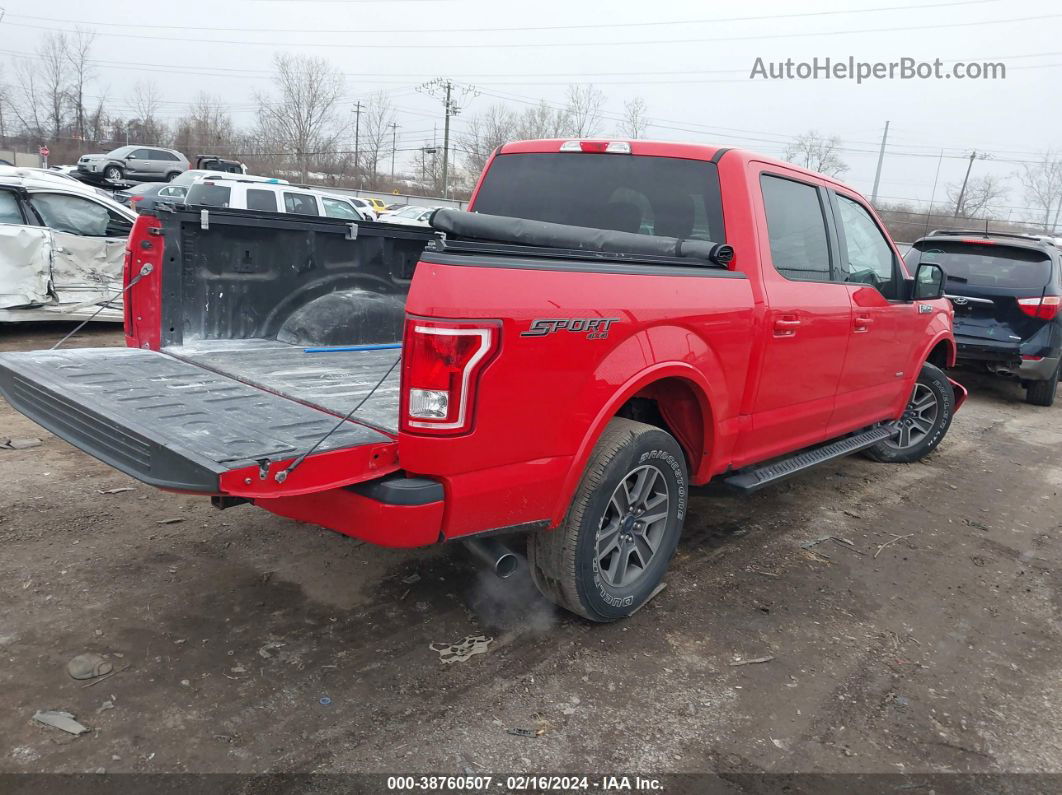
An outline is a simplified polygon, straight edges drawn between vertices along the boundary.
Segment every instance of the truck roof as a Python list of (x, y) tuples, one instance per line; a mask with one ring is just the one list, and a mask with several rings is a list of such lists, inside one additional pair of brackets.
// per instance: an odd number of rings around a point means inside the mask
[(699, 144), (665, 141), (653, 141), (618, 138), (555, 138), (517, 141), (503, 144), (496, 154), (531, 154), (560, 153), (563, 145), (575, 142), (601, 145), (618, 144), (629, 146), (629, 154), (647, 156), (668, 157), (717, 162), (725, 155), (730, 158), (767, 163), (826, 180), (837, 186), (855, 192), (851, 187), (833, 177), (809, 170), (792, 163), (745, 149), (705, 144)]

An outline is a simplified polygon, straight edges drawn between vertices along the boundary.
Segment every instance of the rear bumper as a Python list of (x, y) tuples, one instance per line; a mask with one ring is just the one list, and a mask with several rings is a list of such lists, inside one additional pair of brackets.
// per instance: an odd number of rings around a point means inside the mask
[(412, 478), (396, 475), (343, 488), (292, 497), (254, 500), (255, 505), (280, 516), (323, 526), (358, 539), (381, 546), (406, 548), (430, 545), (442, 539), (444, 504), (442, 483), (426, 478)]
[[(1062, 355), (1047, 355), (1034, 359), (1023, 358), (1024, 352), (1022, 348), (1029, 350), (1028, 344), (1004, 343), (957, 336), (957, 362), (962, 363), (974, 363), (995, 365), (995, 369), (1004, 374), (1009, 374), (1024, 380), (1049, 380), (1059, 365)], [(1041, 346), (1035, 346), (1032, 350), (1045, 350)]]
[(1057, 356), (1053, 357), (1044, 357), (1034, 360), (1023, 360), (1016, 373), (1018, 377), (1024, 380), (1047, 380), (1051, 379), (1059, 366), (1060, 361), (1062, 357)]

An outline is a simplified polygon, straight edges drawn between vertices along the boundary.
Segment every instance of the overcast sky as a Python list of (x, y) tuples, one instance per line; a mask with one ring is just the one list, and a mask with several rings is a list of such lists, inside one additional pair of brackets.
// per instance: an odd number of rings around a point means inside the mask
[[(741, 146), (778, 156), (789, 138), (811, 128), (843, 138), (848, 182), (869, 195), (883, 126), (892, 122), (879, 195), (929, 203), (941, 148), (944, 152), (936, 200), (942, 201), (947, 184), (961, 180), (972, 148), (992, 156), (974, 164), (974, 174), (1010, 174), (1048, 148), (1062, 149), (1062, 111), (1057, 82), (1062, 73), (1062, 5), (1044, 0), (989, 0), (916, 3), (911, 0), (811, 0), (805, 3), (753, 0), (737, 4), (681, 0), (580, 2), (550, 0), (522, 3), (477, 0), (186, 0), (176, 3), (4, 0), (2, 54), (30, 53), (45, 30), (88, 27), (97, 31), (95, 95), (106, 91), (117, 113), (128, 113), (128, 97), (136, 80), (154, 80), (165, 94), (165, 117), (174, 119), (199, 90), (206, 90), (230, 102), (239, 123), (251, 123), (255, 92), (268, 90), (271, 56), (279, 49), (328, 57), (347, 75), (346, 98), (351, 103), (383, 88), (398, 108), (400, 148), (420, 146), (441, 122), (441, 105), (414, 90), (424, 80), (443, 75), (479, 88), (454, 123), (457, 130), (492, 103), (562, 102), (568, 82), (592, 82), (607, 94), (607, 115), (618, 117), (626, 99), (644, 97), (652, 124), (648, 137)], [(755, 58), (810, 60), (813, 56), (884, 62), (906, 56), (921, 60), (1003, 61), (1006, 80), (777, 81), (749, 80)], [(1003, 212), (1021, 216), (1028, 202), (1014, 179)]]

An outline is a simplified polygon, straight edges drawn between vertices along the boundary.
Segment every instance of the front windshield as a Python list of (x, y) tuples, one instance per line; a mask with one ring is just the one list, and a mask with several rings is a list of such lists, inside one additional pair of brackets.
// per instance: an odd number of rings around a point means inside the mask
[(112, 152), (107, 153), (108, 157), (118, 158), (122, 158), (132, 151), (136, 147), (128, 146), (123, 146), (111, 151)]

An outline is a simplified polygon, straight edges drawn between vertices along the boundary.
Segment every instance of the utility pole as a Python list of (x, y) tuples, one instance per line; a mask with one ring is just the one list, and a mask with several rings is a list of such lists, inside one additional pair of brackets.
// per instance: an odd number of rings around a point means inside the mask
[(883, 163), (884, 156), (890, 122), (887, 119), (885, 126), (879, 152), (871, 199), (871, 204), (876, 207), (877, 204), (878, 192)]
[[(396, 122), (391, 122), (390, 127), (392, 128), (393, 138), (391, 158), (391, 182), (394, 183), (395, 177), (395, 156), (397, 148), (397, 130), (399, 126)], [(394, 187), (392, 183), (392, 188)]]
[(953, 217), (957, 218), (962, 207), (966, 189), (970, 174), (972, 169), (972, 165), (977, 156), (976, 151), (972, 151), (969, 158), (968, 167), (957, 199)]
[(939, 156), (929, 205), (929, 209), (926, 216), (925, 229), (925, 234), (928, 234), (929, 226), (932, 215), (935, 198), (944, 151), (942, 147)]
[[(444, 78), (437, 78), (418, 87), (417, 92), (426, 93), (443, 102), (444, 112), (444, 131), (442, 177), (444, 198), (448, 198), (449, 185), (448, 180), (450, 140), (450, 119), (461, 111), (458, 103), (479, 94), (474, 86), (455, 84), (452, 80)], [(454, 93), (460, 93), (460, 99), (454, 97)]]
[(360, 187), (362, 183), (359, 169), (360, 161), (359, 155), (360, 149), (360, 117), (362, 110), (362, 104), (359, 99), (352, 110), (356, 117), (355, 148), (354, 157), (355, 155), (355, 165), (354, 163), (355, 176)]

